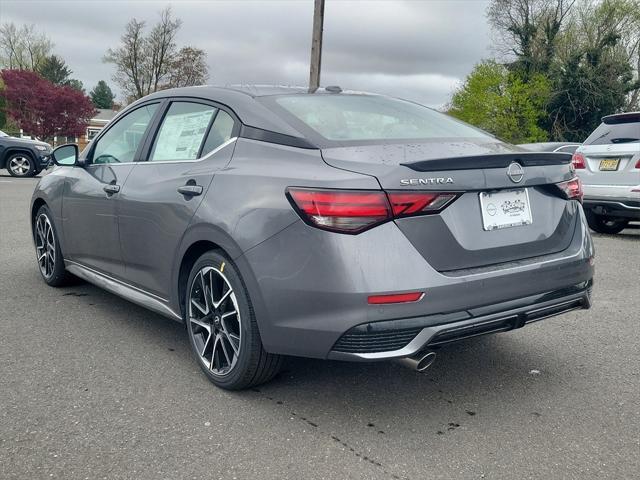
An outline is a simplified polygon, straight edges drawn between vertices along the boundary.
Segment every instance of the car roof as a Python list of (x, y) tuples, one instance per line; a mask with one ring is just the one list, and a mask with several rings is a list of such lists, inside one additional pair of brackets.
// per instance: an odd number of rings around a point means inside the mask
[[(299, 86), (265, 85), (237, 85), (215, 86), (206, 85), (200, 86), (186, 87), (162, 90), (149, 95), (137, 101), (133, 105), (153, 99), (157, 99), (181, 97), (189, 97), (210, 100), (226, 106), (234, 112), (243, 124), (260, 129), (300, 138), (306, 138), (303, 134), (287, 123), (262, 103), (255, 99), (259, 97), (298, 94), (313, 95), (336, 94), (335, 87), (320, 88), (315, 93), (309, 93), (308, 88)], [(344, 91), (345, 94), (377, 95), (372, 93), (351, 91)]]

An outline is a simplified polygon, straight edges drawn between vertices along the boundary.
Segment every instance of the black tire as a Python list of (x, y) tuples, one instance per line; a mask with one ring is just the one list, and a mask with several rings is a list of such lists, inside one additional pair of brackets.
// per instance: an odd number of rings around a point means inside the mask
[(19, 152), (10, 155), (6, 160), (5, 167), (11, 176), (21, 178), (34, 177), (37, 173), (35, 160), (29, 153)]
[(589, 227), (595, 232), (603, 234), (616, 234), (627, 228), (629, 221), (624, 219), (618, 219), (601, 215), (597, 215), (591, 211), (585, 211), (585, 213)]
[[(194, 357), (209, 380), (217, 386), (229, 390), (238, 390), (248, 388), (269, 381), (280, 371), (283, 361), (283, 356), (267, 353), (264, 349), (250, 298), (243, 280), (235, 264), (221, 251), (212, 250), (202, 255), (193, 265), (187, 283), (185, 293), (184, 314), (187, 332)], [(216, 345), (215, 340), (216, 331), (222, 336), (221, 324), (225, 331), (232, 329), (217, 319), (222, 317), (225, 310), (233, 310), (240, 313), (237, 317), (227, 313), (235, 324), (239, 338), (237, 354), (232, 352), (233, 362), (229, 362), (229, 369), (223, 373), (215, 373), (213, 364)], [(214, 310), (212, 301), (214, 294), (209, 297), (207, 305), (203, 305), (208, 315), (190, 304), (194, 296), (204, 299), (203, 293), (208, 291), (199, 273), (208, 271), (221, 285), (219, 292), (223, 293), (226, 285), (232, 289), (233, 298), (229, 297)], [(197, 315), (203, 323), (209, 323), (208, 330), (193, 321)], [(211, 359), (207, 359), (208, 351), (207, 344), (211, 350)], [(226, 349), (231, 351), (230, 338)], [(209, 291), (215, 290), (212, 282)]]
[[(76, 277), (66, 271), (57, 233), (53, 220), (53, 216), (47, 206), (43, 204), (38, 211), (35, 218), (33, 228), (34, 242), (36, 246), (36, 259), (38, 263), (38, 268), (44, 280), (49, 286), (58, 287), (68, 285), (76, 281)], [(49, 262), (47, 268), (43, 268), (40, 257), (43, 251), (42, 246), (42, 241), (39, 237), (39, 222), (45, 219), (49, 222), (51, 230), (51, 237), (54, 243), (53, 247), (48, 250), (53, 253), (53, 261), (49, 258)]]

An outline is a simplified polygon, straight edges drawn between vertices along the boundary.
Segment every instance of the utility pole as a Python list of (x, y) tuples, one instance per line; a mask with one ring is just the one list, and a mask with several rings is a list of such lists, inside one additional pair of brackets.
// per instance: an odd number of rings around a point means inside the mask
[(324, 11), (325, 0), (315, 0), (314, 10), (313, 27), (311, 51), (310, 76), (309, 83), (309, 92), (312, 93), (316, 91), (320, 84), (322, 46)]

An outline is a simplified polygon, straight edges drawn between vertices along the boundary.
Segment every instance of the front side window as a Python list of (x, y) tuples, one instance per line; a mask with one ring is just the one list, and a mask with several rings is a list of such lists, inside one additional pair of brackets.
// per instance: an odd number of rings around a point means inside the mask
[(149, 160), (154, 161), (170, 161), (193, 160), (197, 159), (204, 139), (212, 119), (217, 109), (208, 105), (186, 102), (173, 102), (167, 112), (157, 135)]
[(151, 104), (137, 109), (117, 121), (97, 142), (93, 152), (93, 164), (99, 164), (118, 163), (133, 162), (138, 148), (148, 126), (159, 104)]

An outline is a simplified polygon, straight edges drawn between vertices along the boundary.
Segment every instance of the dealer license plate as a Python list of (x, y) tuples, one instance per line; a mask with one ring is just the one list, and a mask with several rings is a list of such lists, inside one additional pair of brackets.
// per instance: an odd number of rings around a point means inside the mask
[(520, 189), (505, 190), (494, 192), (481, 192), (479, 195), (481, 207), (483, 224), (483, 228), (488, 231), (505, 228), (532, 224), (532, 217), (529, 198), (527, 189)]

